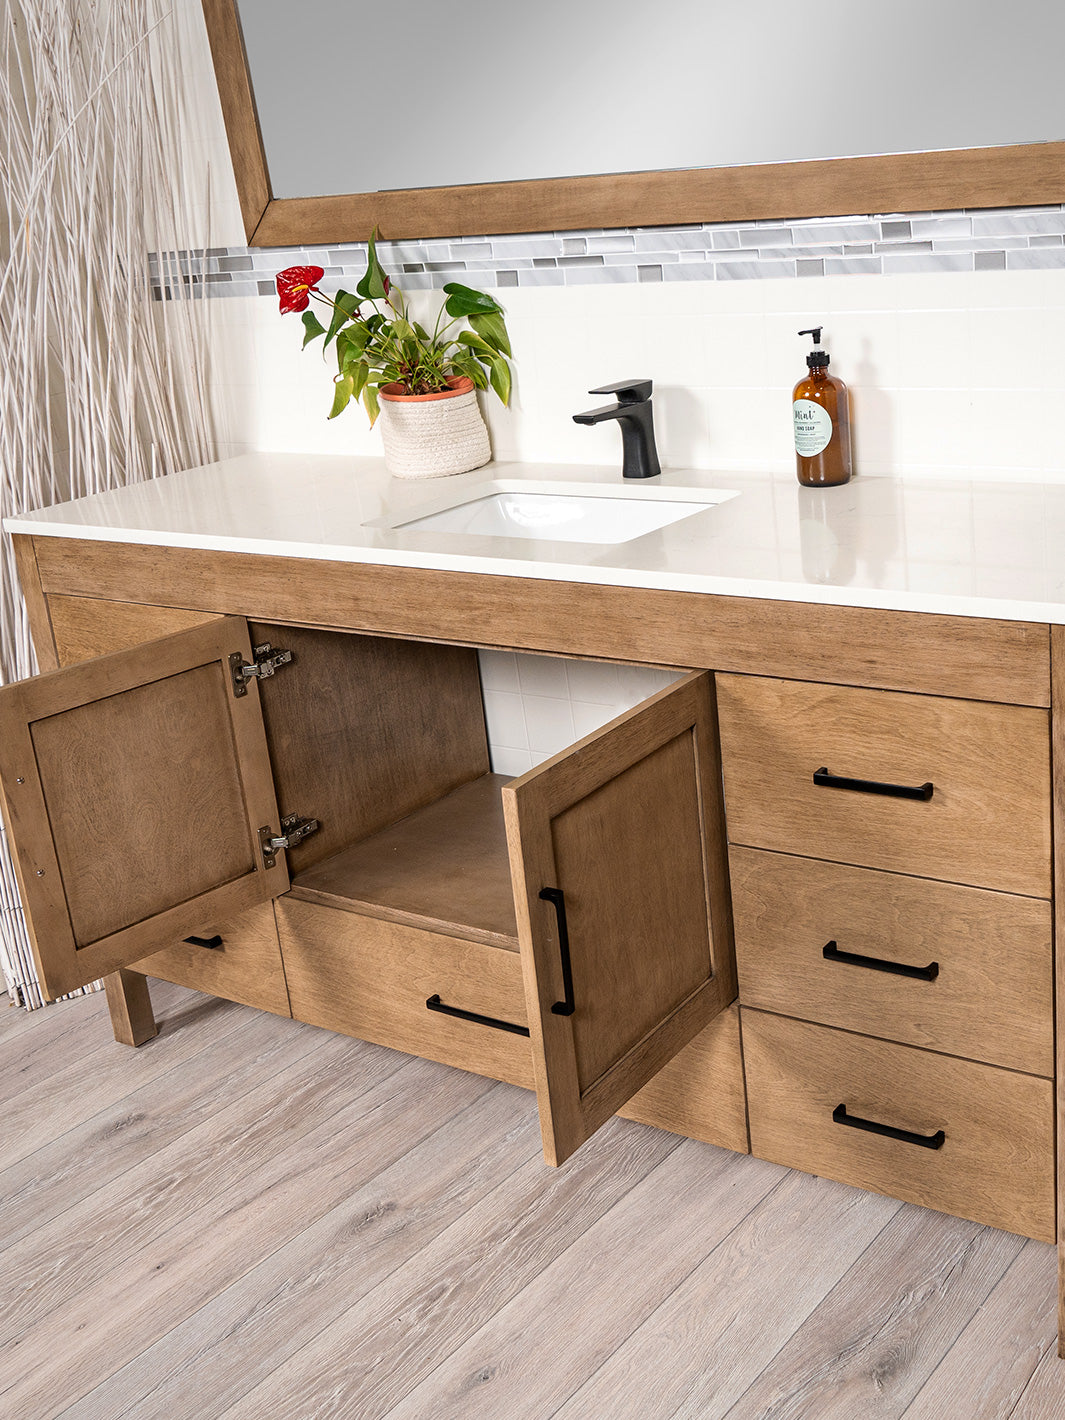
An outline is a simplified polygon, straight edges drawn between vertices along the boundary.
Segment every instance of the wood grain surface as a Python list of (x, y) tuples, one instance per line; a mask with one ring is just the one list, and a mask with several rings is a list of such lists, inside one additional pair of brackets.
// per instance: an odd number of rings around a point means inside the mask
[(135, 963), (135, 971), (205, 993), (285, 1016), (291, 1015), (272, 902), (250, 908), (235, 917), (220, 922), (207, 919), (190, 935), (209, 941), (220, 936), (221, 944), (210, 948), (182, 939)]
[(529, 1087), (533, 1083), (529, 1038), (428, 1010), (425, 1002), (435, 994), (446, 1004), (519, 1025), (527, 1024), (519, 957), (511, 951), (293, 899), (286, 895), (275, 904), (293, 1016), (297, 1019), (477, 1073)]
[(109, 601), (95, 598), (52, 595), (46, 599), (60, 665), (67, 665), (138, 645), (203, 623), (211, 618), (211, 614), (168, 607), (155, 607), (138, 603)]
[(659, 1171), (678, 1151), (675, 1137), (620, 1121), (607, 1127), (561, 1171), (542, 1167), (534, 1102), (528, 1093), (434, 1065), (399, 1057), (289, 1020), (153, 983), (162, 1034), (138, 1053), (122, 1052), (108, 1041), (103, 996), (77, 997), (40, 1012), (0, 1011), (0, 1064), (24, 1058), (29, 1077), (17, 1129), (3, 1132), (20, 1156), (0, 1171), (4, 1232), (0, 1263), (6, 1334), (19, 1340), (0, 1349), (0, 1390), (11, 1413), (95, 1420), (158, 1420), (158, 1416), (309, 1414), (339, 1420), (406, 1412), (567, 1419), (637, 1415), (652, 1420), (826, 1416), (834, 1420), (969, 1419), (1057, 1420), (1065, 1403), (1065, 1372), (1054, 1357), (1054, 1249), (907, 1204), (690, 1142), (669, 1174)]
[(487, 773), (300, 874), (291, 887), (291, 897), (467, 938), (516, 952), (519, 948), (501, 793), (508, 777)]
[(319, 830), (287, 852), (291, 874), (300, 873), (490, 769), (476, 653), (468, 649), (252, 622), (252, 642), (291, 649), (295, 660), (259, 687), (280, 813), (318, 819)]
[[(1041, 710), (752, 677), (718, 676), (726, 804), (730, 842), (1046, 898), (1051, 896), (1049, 719)], [(934, 794), (927, 802), (823, 787), (814, 783), (813, 773), (823, 766), (838, 776), (910, 786), (933, 782)]]
[[(1048, 1242), (1054, 1238), (1054, 1130), (1052, 1081), (744, 1008), (741, 1012), (752, 1149), (758, 1156)], [(842, 1102), (850, 1115), (928, 1136), (942, 1129), (947, 1141), (936, 1150), (835, 1123), (832, 1112)]]
[(26, 535), (13, 535), (11, 540), (14, 557), (38, 664), (40, 671), (55, 670), (60, 663), (56, 655), (55, 641), (48, 600), (43, 591), (37, 564), (34, 539)]
[[(740, 997), (743, 1004), (1050, 1077), (1054, 1075), (1052, 907), (1044, 901), (733, 846), (730, 860)], [(846, 953), (917, 967), (939, 966), (935, 980), (899, 976), (865, 966), (824, 959), (823, 948), (832, 940)]]
[(144, 975), (136, 971), (121, 969), (104, 977), (104, 985), (113, 1034), (116, 1042), (133, 1047), (140, 1046), (157, 1035), (158, 1028), (154, 1014), (148, 985)]
[[(715, 711), (710, 677), (696, 674), (684, 678), (503, 789), (539, 1104), (548, 1162), (561, 1162), (736, 996), (721, 806)], [(552, 1008), (564, 1000), (559, 915), (540, 889), (564, 892), (576, 1009), (568, 1015)]]
[(747, 1112), (737, 1005), (733, 1004), (721, 1013), (673, 1057), (618, 1113), (622, 1118), (631, 1119), (741, 1153), (748, 1152)]
[(807, 678), (812, 663), (825, 681), (1038, 706), (1049, 706), (1049, 634), (1047, 625), (699, 594), (451, 572), (54, 538), (35, 539), (37, 562), (44, 591), (227, 613), (237, 610), (253, 618), (635, 662)]
[[(224, 918), (287, 887), (285, 864), (264, 871), (257, 853), (258, 827), (278, 820), (256, 688), (238, 700), (225, 687), (227, 657), (235, 649), (250, 657), (246, 625), (238, 618), (228, 618), (13, 685), (0, 690), (0, 774), (6, 817), (40, 977), (48, 994), (60, 995), (139, 959), (150, 949), (194, 931), (204, 917)], [(236, 797), (236, 808), (220, 798), (226, 784)]]

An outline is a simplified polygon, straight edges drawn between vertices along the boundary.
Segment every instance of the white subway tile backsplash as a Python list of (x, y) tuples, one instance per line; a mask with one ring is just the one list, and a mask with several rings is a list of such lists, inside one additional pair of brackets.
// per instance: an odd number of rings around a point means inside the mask
[(524, 694), (568, 699), (570, 692), (567, 676), (567, 662), (560, 658), (532, 655), (523, 655), (516, 658), (520, 687)]
[(484, 689), (482, 693), (488, 737), (491, 744), (515, 748), (529, 748), (530, 743), (522, 694)]
[(535, 755), (550, 756), (570, 746), (577, 737), (575, 730), (570, 698), (560, 698), (526, 695), (525, 707), (529, 738), (529, 746)]

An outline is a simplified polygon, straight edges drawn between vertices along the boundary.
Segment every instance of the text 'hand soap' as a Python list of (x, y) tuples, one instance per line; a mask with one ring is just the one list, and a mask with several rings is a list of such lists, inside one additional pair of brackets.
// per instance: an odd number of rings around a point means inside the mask
[[(821, 487), (845, 484), (851, 477), (850, 433), (847, 389), (842, 381), (828, 374), (829, 355), (821, 349), (815, 349), (807, 357), (808, 375), (795, 386), (793, 393), (793, 415), (798, 481), (806, 487)], [(815, 345), (821, 344), (822, 326), (797, 332), (801, 335), (812, 335)]]

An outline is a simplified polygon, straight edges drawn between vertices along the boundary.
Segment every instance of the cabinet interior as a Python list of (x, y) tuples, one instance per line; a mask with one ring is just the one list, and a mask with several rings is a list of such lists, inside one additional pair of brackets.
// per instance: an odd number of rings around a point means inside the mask
[[(317, 818), (320, 830), (288, 850), (293, 897), (517, 952), (518, 936), (501, 792), (510, 776), (492, 772), (477, 652), (472, 648), (253, 622), (252, 641), (291, 648), (295, 663), (261, 685), (261, 700), (280, 813)], [(604, 723), (615, 713), (603, 707)]]

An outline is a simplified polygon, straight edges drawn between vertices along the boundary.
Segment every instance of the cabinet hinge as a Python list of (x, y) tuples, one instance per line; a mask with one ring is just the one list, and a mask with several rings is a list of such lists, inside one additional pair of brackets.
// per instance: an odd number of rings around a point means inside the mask
[(264, 679), (272, 677), (281, 666), (292, 663), (293, 652), (283, 649), (274, 649), (269, 642), (253, 648), (254, 663), (250, 664), (245, 661), (241, 652), (234, 652), (228, 657), (234, 695), (238, 697), (246, 695), (248, 682), (253, 679)]
[(269, 825), (259, 828), (259, 839), (265, 867), (269, 869), (275, 866), (277, 853), (283, 849), (291, 848), (320, 828), (318, 820), (301, 818), (297, 813), (281, 817), (281, 835), (275, 835)]

